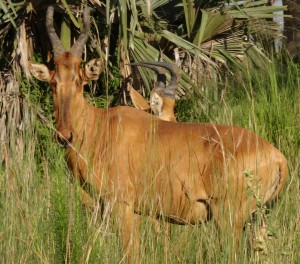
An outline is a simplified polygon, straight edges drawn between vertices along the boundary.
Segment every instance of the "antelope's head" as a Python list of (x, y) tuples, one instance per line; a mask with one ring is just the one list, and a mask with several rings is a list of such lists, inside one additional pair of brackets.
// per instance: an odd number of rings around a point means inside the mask
[(46, 21), (46, 28), (53, 48), (55, 69), (50, 71), (45, 65), (41, 64), (31, 63), (31, 72), (34, 77), (42, 81), (48, 82), (52, 88), (54, 107), (54, 114), (57, 124), (57, 130), (55, 134), (56, 141), (65, 147), (72, 143), (74, 122), (76, 122), (76, 114), (78, 115), (84, 106), (83, 87), (90, 80), (97, 80), (103, 68), (103, 63), (102, 59), (94, 59), (87, 63), (83, 70), (81, 67), (81, 59), (84, 46), (87, 42), (90, 25), (90, 8), (86, 7), (83, 13), (83, 29), (79, 37), (69, 51), (66, 51), (56, 33), (53, 26), (53, 17), (54, 9), (51, 5), (47, 10)]
[[(158, 116), (160, 119), (168, 121), (177, 121), (174, 114), (175, 102), (175, 98), (177, 86), (178, 85), (177, 80), (177, 75), (176, 66), (165, 62), (143, 62), (139, 63), (131, 63), (131, 65), (141, 66), (149, 68), (155, 71), (157, 76), (156, 82), (150, 94), (150, 107), (154, 114)], [(166, 77), (166, 70), (170, 72), (171, 78), (168, 85), (166, 83), (167, 78)]]

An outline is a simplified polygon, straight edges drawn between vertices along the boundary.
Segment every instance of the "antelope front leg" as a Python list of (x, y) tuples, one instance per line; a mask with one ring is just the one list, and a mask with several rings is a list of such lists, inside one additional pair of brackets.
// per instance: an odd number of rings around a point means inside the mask
[(115, 219), (118, 229), (122, 244), (124, 257), (126, 263), (140, 263), (139, 258), (139, 231), (141, 220), (141, 216), (135, 214), (132, 206), (125, 203), (116, 203), (113, 210)]
[(94, 208), (95, 206), (95, 202), (93, 198), (84, 190), (80, 187), (80, 199), (83, 205), (88, 208)]

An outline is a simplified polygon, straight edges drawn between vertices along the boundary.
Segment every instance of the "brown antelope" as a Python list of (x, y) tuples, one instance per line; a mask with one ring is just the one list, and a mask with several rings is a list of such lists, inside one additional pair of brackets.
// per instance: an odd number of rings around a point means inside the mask
[[(83, 87), (86, 82), (97, 77), (101, 70), (101, 61), (93, 60), (82, 70), (80, 66), (83, 47), (88, 39), (89, 19), (89, 9), (84, 10), (84, 30), (69, 52), (65, 51), (53, 28), (53, 7), (48, 7), (46, 19), (47, 28), (54, 52), (55, 70), (49, 70), (46, 66), (32, 63), (31, 70), (35, 77), (51, 84), (54, 102), (54, 113), (57, 125), (55, 136), (56, 141), (66, 148), (67, 161), (76, 179), (84, 183), (88, 183), (95, 187), (104, 204), (114, 203), (113, 211), (116, 216), (124, 252), (129, 262), (132, 258), (137, 261), (140, 214), (161, 217), (172, 223), (197, 225), (211, 219), (215, 221), (219, 228), (221, 241), (227, 237), (234, 243), (234, 248), (238, 249), (241, 234), (246, 221), (257, 208), (257, 198), (265, 205), (276, 199), (283, 187), (287, 174), (287, 162), (283, 154), (264, 139), (247, 129), (239, 127), (208, 123), (196, 124), (164, 121), (152, 115), (134, 108), (122, 106), (106, 109), (99, 109), (89, 104), (83, 95)], [(257, 186), (249, 192), (254, 181)]]
[[(136, 108), (140, 109), (145, 110), (151, 109), (153, 113), (161, 119), (167, 121), (177, 121), (174, 113), (175, 103), (175, 97), (177, 85), (177, 75), (175, 65), (171, 65), (167, 63), (163, 62), (142, 62), (138, 63), (131, 63), (131, 65), (141, 66), (149, 68), (155, 71), (157, 75), (157, 80), (150, 94), (150, 106), (145, 99), (132, 88), (130, 92), (130, 95), (134, 104)], [(166, 77), (165, 72), (162, 68), (167, 69), (171, 75), (171, 79), (168, 86), (166, 86)], [(138, 107), (142, 105), (144, 107)]]

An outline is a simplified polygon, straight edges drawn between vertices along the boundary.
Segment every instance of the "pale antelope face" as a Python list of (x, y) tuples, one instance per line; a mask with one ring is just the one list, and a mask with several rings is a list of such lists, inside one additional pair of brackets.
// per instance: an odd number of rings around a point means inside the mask
[(44, 64), (39, 64), (31, 63), (31, 72), (33, 76), (42, 81), (48, 82), (52, 88), (54, 107), (54, 114), (57, 124), (57, 130), (55, 136), (56, 141), (62, 145), (67, 146), (72, 143), (73, 135), (73, 127), (76, 122), (76, 113), (78, 113), (80, 108), (84, 107), (83, 92), (84, 85), (90, 80), (94, 80), (98, 78), (103, 69), (103, 63), (102, 59), (94, 59), (87, 63), (84, 69), (81, 68), (81, 54), (88, 37), (89, 25), (89, 10), (87, 7), (84, 11), (84, 30), (69, 52), (65, 50), (54, 30), (53, 25), (53, 7), (48, 7), (46, 21), (48, 34), (52, 44), (54, 52), (54, 56), (55, 70), (49, 70)]
[(155, 115), (160, 116), (161, 116), (163, 108), (163, 98), (153, 89), (150, 96), (150, 105), (151, 109), (154, 113)]

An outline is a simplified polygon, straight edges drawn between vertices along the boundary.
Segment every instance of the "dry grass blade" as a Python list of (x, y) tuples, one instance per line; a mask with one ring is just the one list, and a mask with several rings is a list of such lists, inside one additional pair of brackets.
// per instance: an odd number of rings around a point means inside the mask
[(0, 162), (7, 161), (8, 157), (8, 152), (11, 151), (16, 154), (20, 155), (20, 159), (23, 155), (24, 147), (23, 135), (25, 130), (31, 126), (33, 119), (32, 115), (27, 104), (23, 100), (20, 95), (19, 83), (15, 76), (10, 73), (2, 73), (0, 76), (0, 132), (1, 143)]
[(29, 64), (28, 59), (33, 57), (33, 50), (32, 39), (28, 37), (28, 36), (26, 32), (25, 20), (21, 25), (18, 32), (17, 36), (17, 40), (18, 46), (16, 52), (16, 56), (17, 58), (18, 56), (21, 67), (27, 78), (31, 76), (29, 68)]

